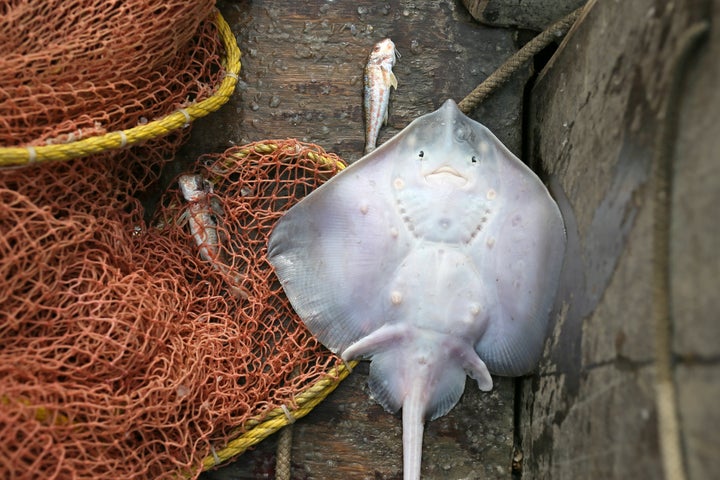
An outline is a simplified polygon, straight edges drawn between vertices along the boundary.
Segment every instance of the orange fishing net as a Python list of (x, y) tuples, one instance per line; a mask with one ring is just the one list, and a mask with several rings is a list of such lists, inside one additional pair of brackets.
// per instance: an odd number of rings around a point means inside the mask
[[(126, 0), (121, 2), (49, 0), (7, 0), (0, 3), (0, 146), (37, 145), (61, 143), (132, 126), (167, 113), (168, 99), (173, 103), (191, 102), (211, 89), (210, 78), (199, 75), (198, 63), (206, 64), (206, 49), (213, 50), (217, 40), (210, 21), (215, 0), (167, 0), (153, 5), (141, 0)], [(199, 48), (193, 48), (192, 42), (200, 42)], [(199, 87), (195, 82), (208, 84)]]
[(212, 219), (218, 230), (224, 268), (204, 259), (188, 225), (188, 204), (174, 187), (167, 193), (153, 223), (147, 226), (137, 195), (153, 185), (163, 165), (187, 136), (188, 129), (167, 127), (166, 117), (184, 117), (228, 88), (227, 63), (220, 39), (233, 36), (213, 11), (214, 0), (167, 0), (154, 6), (143, 0), (103, 2), (9, 0), (0, 3), (0, 165), (16, 165), (50, 159), (40, 152), (62, 148), (62, 159), (84, 154), (85, 142), (114, 136), (119, 146), (134, 144), (129, 131), (157, 124), (159, 133), (140, 145), (62, 162), (48, 162), (0, 170), (0, 478), (136, 478), (195, 477), (213, 458), (228, 459), (225, 447), (283, 406), (291, 410), (303, 403), (302, 395), (324, 381), (336, 360), (319, 347), (294, 316), (263, 256), (267, 235), (281, 212), (342, 166), (339, 159), (312, 146), (290, 141), (259, 144), (204, 159), (197, 168), (214, 186)]
[(120, 182), (88, 162), (72, 161), (26, 175), (27, 169), (4, 172), (0, 177), (0, 305), (0, 472), (4, 478), (163, 478), (198, 474), (206, 457), (248, 428), (247, 423), (284, 404), (292, 411), (296, 395), (324, 376), (338, 361), (313, 339), (293, 313), (265, 256), (267, 238), (280, 214), (343, 166), (339, 159), (315, 146), (288, 140), (255, 144), (200, 159), (197, 170), (212, 183), (213, 219), (223, 258), (233, 275), (204, 258), (188, 224), (189, 205), (174, 185), (165, 196), (151, 226), (143, 223), (141, 206), (130, 195), (120, 195)]

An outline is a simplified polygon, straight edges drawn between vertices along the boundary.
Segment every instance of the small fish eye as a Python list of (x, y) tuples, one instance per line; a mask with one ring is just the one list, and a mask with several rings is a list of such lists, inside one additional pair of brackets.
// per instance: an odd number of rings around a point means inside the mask
[(477, 158), (474, 156), (472, 156), (471, 161), (473, 163), (477, 163)]
[(422, 158), (424, 157), (424, 152), (421, 150), (419, 153), (419, 157)]

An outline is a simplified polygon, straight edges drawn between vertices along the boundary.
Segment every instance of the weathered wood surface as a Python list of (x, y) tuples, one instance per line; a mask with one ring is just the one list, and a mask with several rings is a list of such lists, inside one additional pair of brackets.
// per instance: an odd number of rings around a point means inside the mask
[[(292, 479), (402, 479), (401, 419), (396, 415), (390, 415), (369, 398), (366, 385), (368, 371), (367, 364), (363, 363), (318, 407), (306, 417), (294, 424), (292, 455)], [(513, 412), (512, 379), (496, 378), (496, 386), (491, 393), (482, 393), (470, 381), (460, 402), (451, 413), (426, 425), (422, 478), (433, 479), (510, 479), (510, 457), (513, 445), (512, 416)], [(226, 467), (203, 474), (204, 480), (251, 479), (274, 478), (277, 434)]]
[[(474, 21), (459, 1), (403, 1), (387, 3), (348, 0), (295, 2), (285, 1), (225, 1), (218, 4), (236, 35), (242, 52), (241, 82), (231, 101), (219, 111), (195, 124), (191, 142), (185, 150), (185, 156), (223, 150), (233, 145), (264, 139), (292, 137), (318, 144), (350, 161), (360, 158), (364, 143), (364, 132), (362, 108), (363, 68), (374, 43), (386, 37), (392, 38), (402, 56), (394, 68), (400, 87), (392, 94), (387, 127), (381, 130), (380, 142), (386, 141), (417, 117), (435, 110), (448, 98), (460, 100), (516, 51), (514, 31), (485, 27)], [(522, 92), (528, 71), (479, 107), (474, 116), (494, 132), (515, 154), (520, 153), (520, 131)]]
[(720, 256), (716, 253), (720, 242), (720, 224), (717, 220), (720, 199), (720, 60), (720, 0), (711, 2), (708, 18), (712, 25), (707, 41), (690, 62), (685, 76), (674, 165), (672, 209), (670, 269), (673, 273), (671, 288), (672, 317), (675, 334), (672, 347), (678, 361), (675, 373), (678, 396), (679, 418), (689, 480), (720, 478), (720, 410), (717, 405), (720, 394), (720, 285)]
[[(228, 105), (194, 125), (191, 141), (182, 151), (183, 161), (172, 164), (165, 175), (169, 178), (186, 169), (197, 156), (257, 140), (293, 137), (320, 145), (352, 162), (360, 157), (364, 143), (362, 104), (362, 71), (373, 44), (386, 37), (392, 38), (402, 55), (394, 69), (400, 88), (392, 93), (388, 125), (381, 131), (380, 142), (386, 141), (415, 118), (438, 108), (448, 97), (459, 101), (515, 51), (515, 31), (483, 27), (473, 20), (459, 1), (405, 1), (386, 3), (347, 0), (298, 2), (288, 1), (219, 2), (219, 6), (237, 38), (243, 54), (240, 86)], [(293, 478), (302, 479), (387, 479), (402, 478), (401, 421), (368, 398), (365, 386), (367, 371), (360, 368), (310, 415), (294, 425), (293, 458)], [(509, 478), (513, 445), (513, 380), (498, 378), (492, 394), (479, 393), (476, 383), (470, 380), (460, 404), (445, 417), (427, 424), (423, 456), (423, 479)], [(491, 129), (516, 153), (520, 153), (523, 90), (529, 68), (477, 109), (472, 115)], [(271, 438), (227, 467), (204, 474), (205, 479), (240, 479), (273, 478), (275, 440)]]
[[(622, 3), (596, 2), (533, 88), (529, 125), (531, 160), (545, 169), (564, 216), (568, 234), (568, 254), (558, 300), (559, 315), (538, 376), (524, 388), (520, 425), (527, 477), (535, 479), (626, 478), (640, 479), (683, 478), (662, 468), (676, 444), (688, 479), (718, 478), (720, 474), (717, 397), (720, 392), (720, 333), (717, 289), (720, 267), (715, 249), (720, 243), (717, 219), (719, 158), (718, 34), (716, 22), (710, 44), (684, 74), (688, 82), (679, 99), (683, 106), (674, 158), (670, 251), (670, 298), (673, 341), (669, 352), (656, 341), (656, 321), (661, 301), (653, 305), (653, 285), (659, 268), (653, 250), (659, 239), (656, 226), (658, 184), (653, 181), (658, 151), (657, 137), (664, 120), (669, 87), (674, 76), (673, 61), (686, 29), (706, 13), (698, 2), (667, 2), (656, 0)], [(674, 415), (680, 422), (680, 436), (675, 439), (660, 427), (656, 382), (663, 375), (670, 375), (678, 392)], [(664, 355), (672, 355), (673, 366), (667, 373), (659, 360)], [(714, 20), (718, 20), (718, 2), (714, 1)]]
[(463, 0), (463, 3), (474, 18), (483, 23), (489, 25), (503, 27), (514, 27), (542, 31), (557, 20), (583, 5), (587, 0)]

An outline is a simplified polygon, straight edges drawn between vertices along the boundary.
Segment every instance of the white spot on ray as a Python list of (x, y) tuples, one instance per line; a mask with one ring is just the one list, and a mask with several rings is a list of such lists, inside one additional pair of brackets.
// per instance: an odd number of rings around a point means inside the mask
[(401, 292), (396, 290), (391, 292), (391, 300), (392, 304), (397, 305), (398, 305), (403, 302), (403, 297)]

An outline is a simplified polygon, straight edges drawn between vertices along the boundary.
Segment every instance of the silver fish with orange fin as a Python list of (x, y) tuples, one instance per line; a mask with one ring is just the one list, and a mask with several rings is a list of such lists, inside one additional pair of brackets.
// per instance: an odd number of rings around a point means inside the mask
[(222, 249), (222, 236), (218, 229), (218, 224), (224, 213), (221, 205), (216, 197), (212, 196), (213, 192), (213, 184), (199, 174), (187, 174), (179, 176), (178, 183), (182, 194), (188, 205), (181, 218), (183, 222), (187, 221), (192, 235), (199, 249), (200, 257), (222, 273), (230, 285), (229, 289), (234, 295), (247, 299), (249, 295), (246, 289), (242, 287), (244, 277), (231, 269), (228, 263), (227, 252)]
[(212, 202), (213, 185), (201, 175), (197, 174), (179, 176), (178, 182), (182, 194), (188, 205), (183, 217), (187, 220), (192, 234), (198, 246), (201, 258), (216, 265), (224, 263), (217, 228), (217, 219), (223, 215), (222, 207), (216, 203)]
[(381, 125), (387, 124), (390, 87), (397, 88), (397, 80), (391, 69), (400, 55), (391, 39), (384, 39), (374, 46), (364, 70), (364, 95), (365, 129), (366, 137), (365, 154), (369, 153), (376, 148), (376, 143)]

